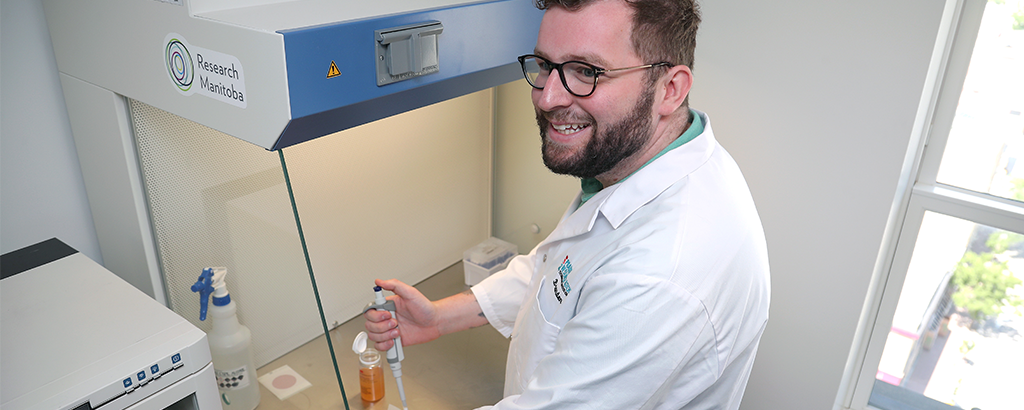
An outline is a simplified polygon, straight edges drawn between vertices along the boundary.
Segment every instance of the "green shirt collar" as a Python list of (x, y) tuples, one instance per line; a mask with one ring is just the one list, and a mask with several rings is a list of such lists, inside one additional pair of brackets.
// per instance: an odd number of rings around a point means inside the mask
[[(690, 109), (690, 117), (692, 121), (690, 125), (684, 133), (634, 172), (619, 182), (624, 181), (641, 169), (645, 167), (666, 153), (681, 146), (697, 137), (703, 132), (704, 128), (701, 118), (693, 109)], [(580, 203), (581, 206), (604, 188), (600, 181), (594, 178), (582, 178), (581, 183), (582, 193)]]

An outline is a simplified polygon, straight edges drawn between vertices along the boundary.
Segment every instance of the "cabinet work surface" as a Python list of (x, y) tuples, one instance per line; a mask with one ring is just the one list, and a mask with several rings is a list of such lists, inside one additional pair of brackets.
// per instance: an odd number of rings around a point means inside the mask
[[(442, 337), (429, 343), (404, 347), (405, 359), (402, 363), (403, 379), (409, 410), (448, 409), (470, 409), (495, 403), (503, 397), (504, 371), (509, 342), (491, 326), (487, 325)], [(321, 336), (258, 369), (258, 375), (262, 376), (286, 365), (310, 382), (312, 386), (282, 401), (261, 383), (261, 400), (257, 410), (298, 409), (344, 409), (345, 405), (337, 381), (326, 338)], [(362, 402), (359, 390), (358, 357), (352, 350), (352, 343), (356, 335), (364, 329), (364, 318), (359, 316), (331, 330), (330, 335), (350, 409), (385, 410), (392, 404), (400, 410), (402, 405), (394, 378), (385, 361), (385, 398), (375, 403)], [(462, 263), (458, 262), (415, 286), (431, 300), (436, 300), (465, 290)], [(372, 282), (367, 287), (367, 302), (372, 301)], [(320, 295), (325, 299), (331, 295)]]

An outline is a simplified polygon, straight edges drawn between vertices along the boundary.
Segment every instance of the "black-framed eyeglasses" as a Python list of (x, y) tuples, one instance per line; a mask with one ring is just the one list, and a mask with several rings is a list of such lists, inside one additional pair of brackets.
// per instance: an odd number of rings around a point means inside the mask
[(570, 94), (579, 97), (588, 97), (595, 91), (600, 75), (611, 72), (667, 66), (671, 66), (671, 63), (665, 62), (622, 68), (606, 69), (587, 63), (579, 61), (569, 61), (562, 63), (554, 63), (535, 55), (524, 55), (517, 58), (530, 85), (537, 89), (543, 89), (551, 72), (556, 69), (563, 85)]

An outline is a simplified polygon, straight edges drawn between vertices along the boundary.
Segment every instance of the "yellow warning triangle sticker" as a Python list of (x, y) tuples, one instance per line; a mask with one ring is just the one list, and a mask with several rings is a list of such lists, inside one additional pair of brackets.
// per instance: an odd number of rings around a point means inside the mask
[(336, 77), (341, 75), (341, 73), (336, 64), (334, 61), (332, 61), (327, 75), (327, 78), (331, 78)]

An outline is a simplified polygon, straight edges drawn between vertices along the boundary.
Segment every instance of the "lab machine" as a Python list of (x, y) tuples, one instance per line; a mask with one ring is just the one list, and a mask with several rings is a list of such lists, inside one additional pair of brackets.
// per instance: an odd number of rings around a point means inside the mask
[(130, 408), (141, 410), (185, 409), (221, 410), (206, 334), (179, 316), (90, 259), (56, 238), (2, 255), (2, 278), (0, 282), (0, 300), (3, 329), (0, 347), (0, 387), (3, 410), (118, 410)]

